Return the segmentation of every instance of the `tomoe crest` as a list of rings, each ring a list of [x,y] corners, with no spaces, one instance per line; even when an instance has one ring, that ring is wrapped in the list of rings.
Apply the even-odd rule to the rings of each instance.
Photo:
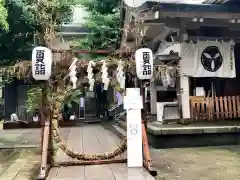
[[[210,46],[206,48],[205,48],[202,53],[201,57],[201,61],[202,65],[206,70],[211,72],[215,72],[221,67],[223,62],[223,58],[221,53],[218,47],[216,46]]]

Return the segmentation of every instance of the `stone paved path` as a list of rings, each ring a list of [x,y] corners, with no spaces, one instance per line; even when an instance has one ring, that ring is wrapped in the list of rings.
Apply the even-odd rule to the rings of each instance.
[[[82,166],[62,167],[56,168],[52,168],[47,179],[48,180],[155,180],[145,169],[141,168],[127,168],[126,164],[111,164],[109,165],[102,165]],[[107,152],[111,151],[116,148],[120,141],[120,139],[113,133],[106,129],[100,125],[85,125],[82,127],[77,127],[71,128],[67,142],[69,147],[73,148],[73,150],[84,153],[100,153]],[[59,149],[55,158],[56,162],[67,161],[71,160]],[[121,155],[126,157],[126,154]]]
[[[0,130],[0,180],[35,180],[40,168],[41,153],[40,146],[40,129],[17,129],[13,130]],[[67,140],[69,133],[71,129],[69,128],[62,128],[60,131],[62,136],[64,140]]]
[[[41,138],[40,131],[41,133],[40,129],[16,129],[12,130],[0,130],[0,149],[5,148],[5,149],[10,148],[23,148],[40,147]],[[68,137],[69,133],[71,129],[69,128],[61,128],[60,131],[61,134],[65,141]]]
[[[0,152],[0,180],[30,180],[35,179],[37,173],[39,172],[41,155],[40,150],[40,148],[36,149],[30,148],[32,149],[1,149]]]

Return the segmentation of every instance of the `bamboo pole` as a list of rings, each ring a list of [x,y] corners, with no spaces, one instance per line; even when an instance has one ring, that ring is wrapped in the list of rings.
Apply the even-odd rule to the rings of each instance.
[[[41,121],[42,129],[41,134],[41,146],[42,150],[41,151],[41,165],[39,175],[37,179],[40,180],[41,180],[45,179],[48,173],[50,168],[53,161],[53,151],[51,135],[51,126],[49,106],[48,97],[48,82],[43,82],[42,95],[41,114]]]
[[[143,120],[142,122],[142,138],[144,157],[143,166],[144,164],[145,169],[147,169],[149,173],[153,176],[157,176],[157,171],[153,170],[152,167],[152,160],[150,155],[150,151],[149,148],[147,135],[145,125]]]

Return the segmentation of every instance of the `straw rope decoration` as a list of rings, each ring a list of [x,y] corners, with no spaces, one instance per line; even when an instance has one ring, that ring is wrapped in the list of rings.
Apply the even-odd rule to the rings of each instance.
[[[66,153],[69,157],[80,160],[85,161],[98,160],[111,159],[125,152],[127,148],[127,141],[126,136],[122,141],[116,149],[111,152],[107,152],[102,154],[84,154],[76,152],[69,148],[64,140],[60,136],[58,120],[62,118],[61,105],[65,97],[73,88],[74,85],[76,89],[76,79],[73,78],[74,83],[70,86],[66,86],[64,85],[68,78],[63,78],[68,75],[70,65],[74,61],[70,55],[70,57],[61,61],[56,64],[56,69],[53,73],[52,77],[54,77],[57,89],[54,93],[51,105],[52,115],[52,136],[58,147]],[[110,79],[110,86],[114,87],[118,92],[124,92],[123,87],[121,85],[117,71],[121,70],[125,73],[129,73],[133,76],[136,76],[135,61],[131,60],[126,61],[122,64],[123,68],[118,68],[119,62],[120,62],[118,58],[114,58],[106,57],[105,61],[108,67],[108,72],[112,75],[109,75]],[[31,83],[31,61],[22,61],[10,67],[4,68],[3,72],[7,79],[14,78],[27,80],[28,78]],[[76,60],[75,62],[76,72],[72,74],[85,74],[82,72],[87,71],[88,63],[84,63],[87,61]],[[102,62],[96,62],[93,68],[97,72],[94,76],[95,82],[101,82],[101,72],[99,72],[101,68]],[[168,65],[159,65],[155,66],[154,73],[154,80],[161,78],[160,72]],[[77,79],[83,85],[86,81],[90,83],[89,81],[92,77],[81,77]],[[79,87],[77,84],[77,88]]]

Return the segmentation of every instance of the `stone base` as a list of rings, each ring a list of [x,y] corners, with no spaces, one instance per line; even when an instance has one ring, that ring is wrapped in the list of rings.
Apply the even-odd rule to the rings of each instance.
[[[77,125],[77,124],[76,120],[73,120],[65,121],[62,120],[58,122],[59,126],[62,127],[73,127]]]
[[[40,122],[30,122],[26,123],[22,122],[4,122],[3,125],[3,129],[21,129],[36,128],[40,128],[41,126],[40,127]]]
[[[178,119],[177,122],[179,124],[185,125],[189,124],[193,122],[192,119]]]
[[[240,133],[220,133],[216,134],[197,134],[191,135],[193,134],[183,135],[184,134],[178,135],[160,135],[156,136],[152,134],[148,134],[148,138],[149,142],[152,147],[157,149],[164,148],[171,148],[190,147],[194,147],[215,146],[232,145],[236,145],[240,144]]]
[[[240,125],[239,127],[240,122],[236,122],[236,121],[232,123],[228,121],[223,122],[219,123],[215,122],[209,123],[198,123],[186,125],[174,124],[163,125],[156,122],[148,124],[148,136],[149,142],[153,148],[168,148],[191,147],[214,146],[231,145],[235,145],[240,144]]]
[[[169,148],[192,147],[216,146],[229,145],[236,145],[240,144],[240,121],[229,121],[213,122],[197,123],[185,125],[181,125],[176,123],[174,124],[161,124],[157,121],[148,123],[147,130],[148,137],[149,143],[153,148]],[[121,137],[126,136],[126,121],[117,121],[113,126],[115,133]]]

